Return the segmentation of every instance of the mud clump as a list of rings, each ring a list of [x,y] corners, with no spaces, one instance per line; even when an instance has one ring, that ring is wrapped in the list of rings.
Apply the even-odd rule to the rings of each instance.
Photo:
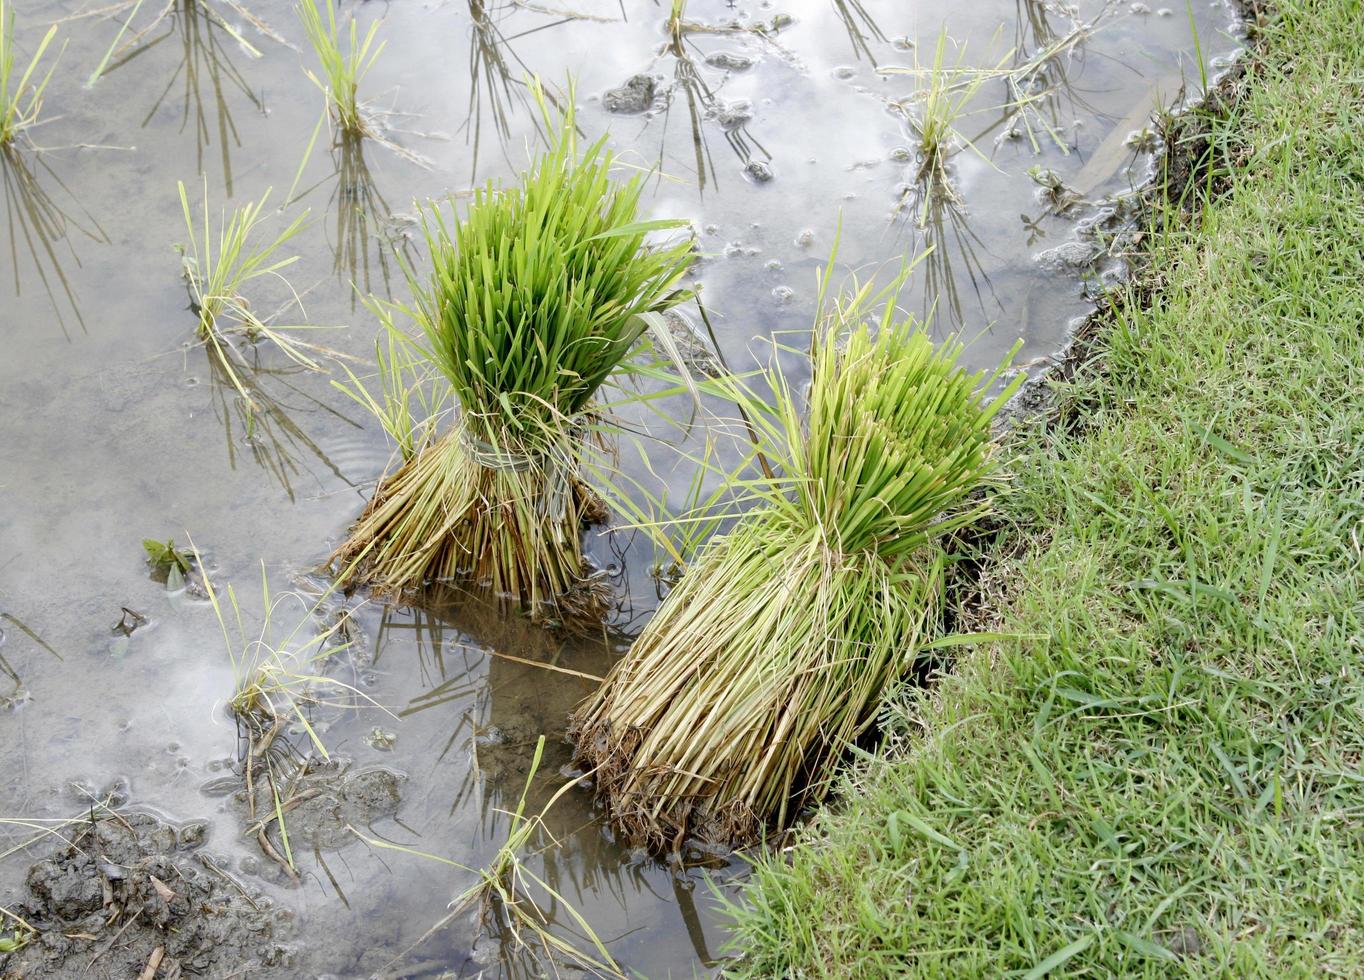
[[[338,849],[357,840],[350,827],[367,828],[380,819],[395,816],[401,803],[401,790],[405,776],[390,769],[375,767],[346,771],[345,763],[313,763],[298,781],[294,800],[298,801],[285,816],[290,839],[325,849]],[[258,792],[258,798],[268,799],[268,785]],[[271,826],[272,835],[277,833],[277,827]]]
[[[205,837],[203,824],[190,824],[178,829],[147,814],[107,814],[65,832],[70,844],[31,866],[27,876],[28,895],[10,908],[38,931],[18,951],[0,955],[0,979],[11,980],[84,976],[96,980],[124,980],[141,976],[151,963],[157,965],[153,975],[163,980],[186,976],[247,976],[270,979],[294,976],[288,947],[281,941],[292,931],[292,915],[262,896],[251,894],[230,878],[199,848]]]
[[[653,76],[638,74],[630,78],[620,87],[606,91],[602,97],[602,104],[608,112],[619,114],[639,114],[649,109],[653,104],[657,84]]]

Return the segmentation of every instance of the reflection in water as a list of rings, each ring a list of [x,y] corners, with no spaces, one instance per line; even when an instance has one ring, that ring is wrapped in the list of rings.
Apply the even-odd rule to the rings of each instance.
[[[886,37],[861,0],[832,0],[835,10],[851,41],[855,56],[859,61],[864,57],[874,66],[878,63],[871,48],[871,41],[886,42]]]
[[[310,456],[339,480],[351,487],[356,485],[341,471],[324,450],[293,418],[294,414],[324,412],[360,431],[363,426],[292,384],[288,378],[303,368],[265,368],[255,364],[235,375],[245,392],[238,388],[222,360],[210,352],[206,359],[209,366],[215,414],[223,428],[231,468],[236,470],[239,442],[246,445],[254,462],[294,501],[296,497],[294,481],[308,472],[321,490],[325,485],[324,481],[304,467],[304,460]],[[267,381],[277,388],[285,388],[301,401],[299,405],[287,404],[280,395],[267,389],[263,383]]]
[[[469,60],[470,84],[469,109],[465,127],[466,136],[472,144],[471,181],[476,179],[482,135],[484,107],[490,114],[499,147],[503,147],[510,136],[509,118],[516,100],[526,105],[527,94],[522,78],[533,74],[508,43],[497,22],[510,10],[515,11],[515,3],[499,3],[495,0],[468,0],[471,28]],[[514,77],[509,59],[516,63],[521,78]]]
[[[979,311],[988,317],[1005,309],[994,292],[982,256],[992,254],[970,226],[964,207],[953,197],[921,183],[910,188],[902,199],[901,207],[911,218],[914,240],[909,254],[927,254],[924,258],[924,317],[945,313],[957,325],[964,324],[968,309],[964,306],[962,286],[968,283]]]
[[[393,266],[396,259],[411,258],[412,243],[406,235],[394,235],[392,227],[393,210],[380,190],[365,156],[366,136],[338,132],[332,151],[332,173],[290,199],[290,204],[300,200],[321,185],[336,178],[328,207],[336,221],[330,232],[332,238],[333,270],[341,281],[354,287],[348,290],[351,309],[355,309],[361,296],[374,293],[376,273],[386,297],[392,297]]]
[[[695,58],[705,56],[692,39],[693,35],[735,33],[735,28],[721,28],[685,20],[685,0],[674,0],[666,25],[668,39],[660,55],[670,57],[674,63],[673,81],[668,91],[664,115],[664,138],[679,89],[684,97],[691,134],[698,190],[704,194],[708,169],[712,183],[716,180],[716,172],[705,134],[705,122],[712,121],[720,127],[727,143],[746,169],[762,180],[768,172],[764,163],[771,160],[771,155],[749,131],[750,108],[746,103],[724,104],[718,97],[717,91],[706,82]],[[774,28],[754,27],[751,32],[763,38]],[[755,149],[762,158],[762,164],[754,160]],[[660,146],[659,168],[661,173],[663,150]]]
[[[526,80],[537,75],[509,43],[573,21],[604,19],[582,13],[537,5],[520,0],[467,0],[471,26],[469,63],[470,87],[468,114],[463,129],[472,148],[471,181],[476,181],[482,135],[484,111],[490,113],[498,147],[505,156],[511,131],[510,122],[516,103],[531,109]],[[555,18],[509,35],[502,30],[501,22],[518,11],[533,12]],[[561,99],[545,85],[545,97],[552,107],[560,108]],[[539,127],[539,113],[532,110],[528,115],[530,122]]]
[[[461,773],[441,805],[453,819],[463,810],[476,817],[479,838],[492,848],[506,840],[509,813],[524,800],[525,814],[543,814],[543,822],[518,854],[525,870],[538,877],[545,887],[531,884],[535,905],[554,937],[595,956],[588,927],[613,951],[629,944],[644,925],[629,925],[628,910],[647,894],[655,904],[675,906],[700,961],[714,964],[693,893],[700,879],[683,868],[669,870],[644,857],[622,853],[599,828],[589,793],[575,789],[553,799],[578,772],[569,768],[572,754],[563,738],[569,712],[592,690],[627,641],[618,636],[576,637],[556,634],[521,618],[508,618],[497,600],[446,590],[428,610],[385,608],[377,631],[373,664],[395,673],[403,668],[392,659],[414,655],[422,689],[398,715],[405,720],[418,715],[447,719],[436,730],[449,733],[432,744],[445,773]],[[475,957],[505,976],[541,976],[573,958],[538,941],[494,905],[441,924],[463,937],[477,932]],[[450,854],[449,841],[415,841],[410,846],[436,854]],[[544,759],[531,776],[536,741],[546,736]]]
[[[1072,9],[1065,12],[1071,19],[1064,32],[1058,31],[1051,19],[1058,11],[1054,5],[1040,0],[1016,0],[1018,9],[1011,69],[1006,76],[1008,98],[1003,108],[1003,137],[1013,139],[1027,138],[1033,153],[1041,153],[1044,143],[1054,144],[1064,155],[1071,152],[1075,138],[1074,122],[1081,115],[1099,115],[1071,82],[1074,63],[1084,55],[1084,44],[1092,35],[1099,20],[1114,7],[1113,0],[1106,3],[1092,21],[1082,23]]]
[[[226,192],[233,195],[233,180],[230,153],[232,145],[242,146],[229,106],[230,89],[239,92],[257,112],[265,113],[264,103],[231,60],[229,45],[243,47],[254,57],[260,54],[204,0],[170,0],[151,25],[142,29],[116,53],[105,72],[117,71],[173,38],[179,41],[180,61],[141,122],[145,129],[179,83],[180,129],[193,125],[196,141],[196,171],[203,173],[205,150],[218,140]],[[268,31],[255,17],[250,19],[260,29]],[[152,36],[163,23],[165,30]]]
[[[21,256],[29,256],[66,336],[70,339],[62,309],[67,306],[84,333],[86,326],[80,304],[62,264],[68,258],[79,267],[80,261],[71,240],[73,231],[95,242],[108,243],[108,236],[91,215],[84,209],[49,164],[40,149],[27,153],[11,143],[0,148],[0,180],[3,184],[5,220],[14,290],[18,296],[22,291]],[[80,220],[57,203],[44,185],[45,180],[58,189],[85,218]],[[60,292],[65,304],[57,298]]]

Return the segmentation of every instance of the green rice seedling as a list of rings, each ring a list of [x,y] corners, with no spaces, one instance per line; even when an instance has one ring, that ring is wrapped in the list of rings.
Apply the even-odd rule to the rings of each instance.
[[[918,90],[911,96],[908,117],[918,140],[918,161],[913,182],[921,187],[923,195],[955,196],[948,175],[948,161],[963,145],[978,153],[972,141],[960,131],[959,125],[986,82],[1003,74],[1008,55],[993,70],[963,67],[964,45],[958,49],[958,61],[954,64],[947,64],[948,35],[945,30],[939,33],[931,66],[923,67],[916,63],[913,68],[882,68],[885,73],[914,75]]]
[[[260,630],[253,636],[247,631],[234,587],[230,583],[221,597],[208,576],[203,577],[205,591],[217,619],[233,666],[234,690],[227,707],[256,734],[264,734],[283,717],[291,717],[306,731],[313,745],[325,759],[330,756],[310,722],[306,708],[316,705],[351,707],[358,701],[378,706],[360,691],[343,682],[316,672],[315,668],[326,659],[346,649],[348,643],[331,643],[341,621],[303,640],[298,639],[305,626],[313,622],[329,592],[309,606],[301,595],[292,591],[272,596],[265,568],[261,566],[261,585],[264,616]],[[297,603],[303,611],[296,626],[281,639],[275,639],[273,625],[280,609],[286,603]],[[319,688],[331,688],[341,693],[343,700],[333,704],[320,699],[316,693]],[[230,610],[236,636],[229,628],[227,614]],[[199,552],[194,549],[195,562],[203,565]]]
[[[289,286],[280,271],[297,261],[297,256],[280,257],[281,248],[303,228],[308,212],[303,212],[269,240],[257,241],[271,191],[267,190],[259,200],[220,215],[216,242],[212,234],[205,178],[200,231],[196,226],[183,181],[177,184],[190,244],[180,247],[183,272],[190,291],[192,307],[198,318],[197,334],[248,405],[252,400],[239,366],[245,360],[239,344],[270,340],[297,365],[314,370],[322,370],[314,356],[333,352],[293,337],[288,333],[315,328],[304,325],[278,325],[254,311],[243,290],[262,278],[274,278]],[[288,287],[296,305],[298,294]]]
[[[263,562],[261,576],[263,620],[259,631],[253,635],[246,629],[237,595],[231,583],[221,597],[209,576],[202,576],[204,590],[216,616],[233,668],[234,688],[227,707],[240,724],[246,740],[242,755],[249,811],[253,821],[258,818],[256,773],[264,772],[269,792],[268,815],[251,829],[265,854],[280,864],[297,884],[298,876],[284,817],[290,806],[289,789],[277,768],[277,738],[288,725],[297,724],[323,759],[331,758],[309,715],[317,707],[348,708],[379,705],[355,687],[319,671],[325,661],[349,647],[349,641],[335,642],[349,616],[336,617],[328,628],[314,631],[306,640],[299,637],[304,628],[319,621],[319,612],[333,590],[325,592],[310,605],[299,593],[288,592],[272,596]],[[273,625],[284,603],[297,603],[303,611],[297,626],[277,640]],[[266,827],[276,824],[284,853],[280,854],[267,836]],[[194,559],[202,568],[202,560],[196,547]],[[333,692],[335,699],[328,698],[323,691]],[[228,611],[235,629],[229,629]]]
[[[60,55],[48,67],[46,73],[38,77],[39,65],[57,33],[57,25],[52,25],[42,38],[33,54],[21,71],[19,59],[15,49],[15,17],[6,0],[0,0],[0,147],[8,146],[25,130],[37,123],[40,116],[44,93],[51,79]]]
[[[779,367],[770,378],[776,401],[768,406],[736,387],[735,399],[747,402],[765,450],[779,470],[777,480],[753,482],[752,510],[727,533],[708,543],[620,663],[573,718],[577,762],[594,770],[597,793],[623,837],[658,850],[675,849],[688,834],[727,844],[753,843],[767,827],[782,828],[802,806],[818,803],[829,792],[832,768],[849,744],[871,723],[883,692],[910,671],[935,640],[945,561],[938,537],[973,520],[980,512],[960,504],[993,471],[989,424],[1022,377],[991,394],[1003,369],[970,375],[956,365],[963,347],[952,339],[936,347],[918,321],[897,319],[894,299],[904,278],[876,297],[868,286],[828,308],[826,270],[821,291],[822,316],[811,351],[812,379],[804,413]],[[884,300],[880,318],[872,317],[871,303]]]
[[[611,178],[612,158],[601,139],[580,153],[571,103],[556,127],[539,86],[535,87],[547,131],[559,133],[514,188],[487,185],[475,192],[462,220],[434,205],[424,213],[425,239],[433,268],[424,282],[409,270],[413,301],[400,309],[418,324],[420,338],[404,342],[417,351],[460,409],[453,423],[438,429],[440,419],[403,417],[412,408],[406,387],[387,396],[379,415],[388,428],[409,440],[399,467],[384,478],[347,539],[333,555],[342,579],[357,577],[385,594],[407,593],[433,582],[485,587],[540,614],[548,604],[563,613],[588,610],[581,536],[583,525],[604,518],[599,500],[583,480],[583,459],[594,436],[604,436],[594,399],[648,329],[657,329],[657,314],[689,296],[678,284],[690,261],[690,240],[652,246],[649,233],[681,226],[681,221],[638,221],[642,176],[619,184]]]
[[[539,948],[552,957],[561,956],[601,976],[621,977],[625,975],[600,938],[580,912],[527,863],[524,856],[539,837],[549,836],[545,819],[551,808],[578,782],[572,779],[557,789],[538,813],[527,813],[527,800],[543,759],[546,738],[540,734],[522,793],[514,810],[508,812],[509,822],[507,838],[486,867],[476,870],[443,857],[363,835],[351,826],[350,831],[369,845],[435,861],[476,874],[477,881],[451,901],[449,913],[418,940],[414,948],[473,906],[479,908],[486,926],[494,926],[511,940],[513,951]],[[589,951],[551,931],[551,919],[535,895],[545,896],[555,909],[563,911],[593,948]]]
[[[321,76],[308,69],[306,74],[324,94],[334,123],[341,132],[353,136],[365,135],[370,132],[358,98],[359,83],[373,67],[386,43],[376,41],[379,22],[373,22],[362,36],[353,16],[350,21],[348,31],[343,34],[338,24],[333,0],[320,0],[325,10],[325,18],[317,0],[299,0],[297,11],[308,39],[318,59]]]

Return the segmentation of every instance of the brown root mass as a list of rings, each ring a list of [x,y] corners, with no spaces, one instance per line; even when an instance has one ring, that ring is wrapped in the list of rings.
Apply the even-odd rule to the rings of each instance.
[[[511,600],[536,617],[563,620],[597,620],[606,612],[608,598],[583,555],[583,529],[604,522],[608,514],[602,500],[578,477],[573,462],[578,446],[567,447],[563,464],[548,463],[545,457],[513,457],[516,465],[485,465],[458,430],[451,430],[384,477],[345,541],[330,558],[349,588],[363,584],[384,598],[409,598],[437,585],[493,594]]]

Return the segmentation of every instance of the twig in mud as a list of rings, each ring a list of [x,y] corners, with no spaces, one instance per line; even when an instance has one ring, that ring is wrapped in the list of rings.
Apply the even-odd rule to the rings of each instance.
[[[252,826],[245,832],[247,836],[268,829],[269,825],[297,806],[322,794],[322,790],[317,787],[312,787],[293,796],[279,807],[277,812],[272,812]]]
[[[165,955],[165,946],[157,946],[150,956],[146,965],[140,974],[138,980],[154,980],[157,971]]]
[[[602,677],[584,672],[499,652],[494,650],[490,652],[492,656],[514,662],[576,677],[599,683],[603,681]]]
[[[133,915],[118,931],[104,948],[95,954],[87,964],[86,971],[90,969],[98,959],[114,947],[119,939],[127,929],[131,927],[141,916],[142,910],[138,909]]]
[[[256,912],[261,911],[259,906],[237,881],[217,866],[207,855],[201,853],[198,855],[200,863],[233,886]]]

